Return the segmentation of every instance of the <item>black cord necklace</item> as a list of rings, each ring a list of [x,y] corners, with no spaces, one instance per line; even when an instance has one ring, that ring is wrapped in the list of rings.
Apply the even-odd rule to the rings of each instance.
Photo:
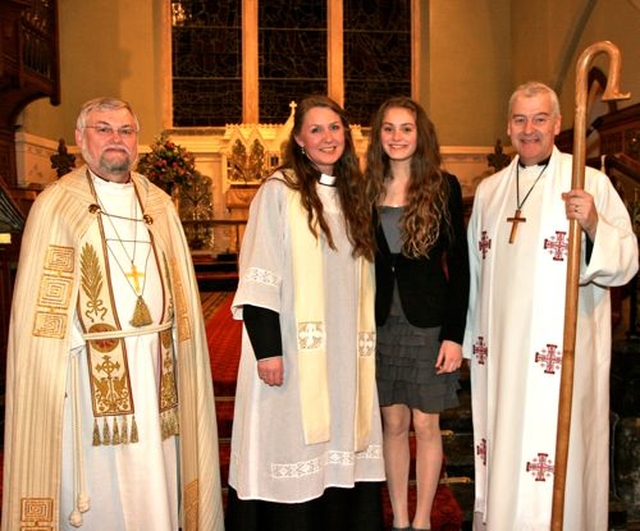
[[[526,218],[521,216],[523,206],[538,182],[549,165],[549,160],[547,160],[542,169],[527,192],[522,201],[520,201],[519,171],[520,167],[519,162],[516,166],[516,191],[517,195],[516,200],[516,208],[514,216],[507,218],[507,222],[513,223],[512,224],[509,240],[510,245],[515,242],[518,224],[526,222]]]

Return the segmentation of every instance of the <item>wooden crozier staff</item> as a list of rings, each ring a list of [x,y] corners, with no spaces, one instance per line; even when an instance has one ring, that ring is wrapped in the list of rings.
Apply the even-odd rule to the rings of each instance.
[[[551,530],[556,531],[563,530],[564,498],[566,478],[571,415],[577,318],[579,273],[581,250],[581,228],[576,220],[572,219],[570,223],[564,324],[563,351],[556,442],[556,455],[551,522]],[[610,56],[610,72],[602,101],[627,99],[631,95],[619,92],[620,66],[620,51],[611,41],[599,41],[586,48],[580,56],[577,63],[575,92],[576,96],[572,174],[572,189],[580,189],[584,188],[587,100],[588,67],[595,56],[603,52]]]

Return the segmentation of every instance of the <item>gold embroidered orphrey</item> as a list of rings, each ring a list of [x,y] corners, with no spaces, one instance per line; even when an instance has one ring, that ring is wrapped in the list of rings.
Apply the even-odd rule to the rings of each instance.
[[[128,274],[115,253],[109,245],[109,240],[105,238],[104,240],[115,262],[127,281],[137,298],[132,318],[129,322],[133,327],[142,327],[154,323],[147,305],[143,297],[146,284],[146,264],[145,266],[145,272],[139,271],[134,262],[136,253],[137,239],[137,224],[141,222],[148,223],[148,216],[144,215],[139,219],[135,218],[125,218],[134,222],[135,229],[133,243],[133,256],[130,256],[119,233],[111,217],[116,217],[121,218],[121,216],[110,214],[105,210],[97,194],[90,175],[88,168],[86,174],[92,193],[99,204],[90,205],[89,209],[91,213],[100,215],[100,222],[102,225],[103,216],[107,217],[120,244],[131,265]],[[151,250],[151,243],[149,242],[146,263],[148,262]],[[139,199],[136,192],[135,204],[136,210],[139,204]],[[139,280],[144,279],[142,287],[141,288]]]
[[[21,528],[22,531],[52,531],[57,520],[54,510],[54,499],[50,498],[29,497],[31,498],[21,498],[20,516]]]
[[[90,338],[91,334],[101,333],[100,339],[90,339],[86,341],[93,414],[94,418],[93,441],[94,446],[136,443],[139,439],[128,364],[126,344],[123,337],[109,337],[108,332],[117,332],[121,330],[110,281],[103,227],[99,216],[98,222],[91,225],[86,233],[81,250],[80,262],[81,284],[78,296],[78,316],[84,331]],[[170,329],[154,333],[159,333],[160,379],[159,399],[162,435],[164,439],[179,433],[177,414],[177,392],[174,368],[172,335]],[[170,297],[165,297],[165,317],[172,318]],[[164,285],[168,284],[166,267],[161,275]],[[94,242],[101,242],[99,249],[94,246]]]
[[[75,253],[74,248],[54,245],[50,245],[47,250],[38,292],[37,309],[32,332],[34,336],[58,339],[64,338],[67,332],[68,323],[67,312],[71,303],[71,295],[73,287],[73,280]]]

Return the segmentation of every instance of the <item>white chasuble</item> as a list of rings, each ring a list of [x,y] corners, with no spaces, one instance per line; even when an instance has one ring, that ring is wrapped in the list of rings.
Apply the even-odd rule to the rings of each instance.
[[[476,483],[475,528],[498,531],[550,529],[554,473],[557,417],[562,355],[569,224],[561,194],[571,188],[571,157],[555,150],[546,169],[541,166],[517,169],[517,159],[501,172],[484,180],[478,187],[469,227],[469,243],[471,267],[471,291],[464,350],[471,363]],[[565,508],[565,529],[597,530],[606,528],[608,509],[608,387],[611,333],[609,293],[607,287],[626,283],[637,271],[637,245],[626,208],[605,175],[587,168],[585,189],[593,194],[600,218],[593,250],[587,266],[584,234],[582,248],[573,408]],[[511,242],[512,222],[517,204],[517,179],[520,183],[520,201],[531,190],[521,209],[521,218]]]

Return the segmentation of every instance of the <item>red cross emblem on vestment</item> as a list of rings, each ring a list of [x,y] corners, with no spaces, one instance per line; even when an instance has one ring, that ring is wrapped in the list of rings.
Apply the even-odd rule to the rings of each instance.
[[[567,254],[568,246],[568,242],[566,239],[566,231],[556,231],[555,236],[544,240],[544,249],[549,251],[552,256],[554,261],[563,261]]]
[[[562,353],[558,351],[557,345],[551,344],[547,344],[547,348],[542,350],[541,352],[536,352],[535,357],[535,362],[540,364],[545,368],[544,372],[547,374],[555,374],[555,371],[560,369],[562,362]]]
[[[91,345],[99,352],[104,353],[110,352],[116,348],[120,340],[116,338],[105,338],[101,339],[90,340]],[[96,333],[111,332],[116,330],[115,327],[107,323],[98,323],[93,325],[88,329],[89,333]]]
[[[481,231],[481,238],[478,243],[478,247],[483,259],[485,259],[488,251],[491,247],[491,239],[487,235],[487,231]]]
[[[484,437],[476,447],[476,455],[477,455],[482,459],[482,463],[486,466],[487,456],[487,443],[485,438]]]
[[[486,344],[485,344],[483,336],[479,336],[473,346],[472,351],[475,356],[477,361],[479,365],[484,365],[486,361],[488,353],[488,349]]]
[[[546,481],[547,477],[553,475],[555,467],[549,459],[547,453],[538,453],[538,456],[526,464],[526,471],[531,473],[535,477],[535,481]]]

